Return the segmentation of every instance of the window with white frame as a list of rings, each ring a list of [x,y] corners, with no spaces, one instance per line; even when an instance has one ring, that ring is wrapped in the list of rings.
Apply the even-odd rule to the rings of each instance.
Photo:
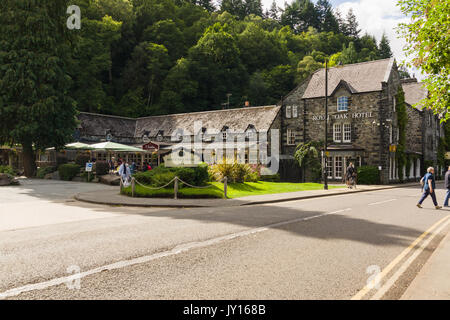
[[[343,126],[343,142],[351,142],[351,124],[347,123],[346,122]]]
[[[287,144],[290,145],[295,145],[295,133],[293,129],[287,129]]]
[[[225,141],[227,140],[227,132],[225,131],[226,132],[222,132],[222,136],[224,142]]]
[[[298,116],[298,106],[294,105],[293,107],[292,105],[292,116],[293,118],[297,118]]]
[[[340,97],[338,97],[337,102],[337,111],[348,111],[348,97],[344,96]]]
[[[326,169],[327,177],[331,179],[332,177],[333,179],[333,158],[331,157],[327,157],[325,158],[326,164]]]
[[[334,124],[333,127],[333,141],[336,142],[341,142],[342,138],[342,125],[340,124]]]
[[[342,156],[336,156],[335,159],[335,178],[339,179],[342,178],[343,166],[343,161]]]
[[[286,106],[286,118],[291,118],[292,116],[292,107],[290,106]]]

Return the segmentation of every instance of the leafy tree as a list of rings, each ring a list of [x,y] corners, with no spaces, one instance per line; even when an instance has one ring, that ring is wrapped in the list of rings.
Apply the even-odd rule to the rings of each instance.
[[[23,151],[23,162],[26,176],[33,176],[36,171],[34,149],[42,150],[52,146],[59,148],[70,141],[76,125],[75,114],[75,101],[68,95],[71,84],[71,79],[66,70],[71,60],[71,32],[66,26],[66,11],[69,3],[64,0],[39,1],[29,0],[2,0],[0,15],[1,24],[0,32],[0,143],[21,144]]]
[[[337,20],[333,13],[331,3],[327,0],[318,0],[316,4],[316,9],[318,17],[320,24],[320,30],[322,31],[339,33],[339,25]]]
[[[354,39],[358,39],[361,31],[361,29],[359,29],[359,25],[355,16],[352,8],[350,8],[347,14],[345,24],[345,31],[344,31],[346,35]]]
[[[302,61],[300,61],[297,67],[298,78],[299,82],[303,81],[304,80],[311,74],[315,71],[323,67],[322,63],[316,62],[314,58],[310,56],[305,56]]]
[[[185,52],[183,34],[173,20],[160,20],[145,30],[142,37],[143,41],[150,42],[162,45],[168,50],[168,53],[172,61],[175,61],[181,57]]]
[[[279,17],[279,11],[280,11],[275,0],[273,0],[269,11],[267,17],[278,21]]]
[[[290,26],[296,33],[306,32],[310,26],[318,30],[320,25],[318,14],[314,5],[310,0],[294,0],[291,4],[287,4],[281,16],[281,24],[286,26]]]
[[[353,42],[350,42],[347,48],[346,46],[344,45],[343,49],[339,58],[339,62],[340,62],[343,64],[350,64],[358,62],[358,54],[355,48],[355,46]]]
[[[412,62],[407,64],[411,66],[419,67],[429,76],[424,80],[429,93],[428,97],[422,102],[424,106],[430,108],[436,113],[443,113],[446,121],[450,116],[450,49],[450,1],[416,0],[400,0],[399,5],[403,13],[407,15],[411,15],[412,19],[410,23],[405,23],[400,25],[400,31],[402,35],[406,40],[406,52],[412,58]]]
[[[384,32],[380,41],[379,48],[378,47],[379,57],[382,59],[384,59],[392,57],[393,55],[391,50],[389,41],[385,33]]]
[[[244,31],[238,35],[238,46],[240,53],[241,60],[246,65],[248,73],[252,73],[258,70],[275,67],[276,65],[283,64],[288,62],[287,50],[283,43],[276,38],[275,34],[265,31],[254,23],[249,23]]]
[[[267,102],[267,104],[272,104],[278,102],[282,96],[286,95],[294,86],[295,82],[296,72],[295,68],[290,65],[279,65],[270,70],[263,71],[262,75],[265,81],[268,85],[267,96],[271,98]]]

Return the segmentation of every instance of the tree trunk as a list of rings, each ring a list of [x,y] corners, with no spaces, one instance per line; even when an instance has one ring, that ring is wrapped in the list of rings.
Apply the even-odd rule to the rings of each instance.
[[[24,174],[27,177],[34,177],[36,173],[36,167],[35,156],[32,145],[28,143],[23,143],[22,146],[23,149],[22,154],[23,158]]]

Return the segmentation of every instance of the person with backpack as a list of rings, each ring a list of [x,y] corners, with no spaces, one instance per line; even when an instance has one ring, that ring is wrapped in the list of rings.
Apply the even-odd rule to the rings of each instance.
[[[441,209],[442,207],[438,205],[436,198],[435,191],[435,179],[433,173],[434,173],[434,169],[433,167],[429,167],[425,176],[421,179],[421,183],[423,187],[423,193],[421,197],[421,198],[417,204],[417,207],[422,208],[422,204],[425,199],[430,195],[432,199],[435,206],[435,209]]]
[[[346,170],[346,181],[347,187],[351,189],[355,183],[355,181],[356,171],[352,162],[350,162],[350,163]]]
[[[450,194],[450,166],[449,166],[447,171],[445,175],[445,186],[447,190],[446,195],[444,202],[444,207],[449,207],[448,202],[449,202]]]

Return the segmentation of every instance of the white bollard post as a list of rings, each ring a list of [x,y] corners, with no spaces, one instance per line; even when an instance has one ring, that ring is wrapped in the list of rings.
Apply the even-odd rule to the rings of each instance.
[[[178,177],[175,177],[174,186],[174,199],[177,200],[178,186]]]
[[[227,177],[224,177],[224,196],[226,200],[227,198],[227,179],[228,181]]]

